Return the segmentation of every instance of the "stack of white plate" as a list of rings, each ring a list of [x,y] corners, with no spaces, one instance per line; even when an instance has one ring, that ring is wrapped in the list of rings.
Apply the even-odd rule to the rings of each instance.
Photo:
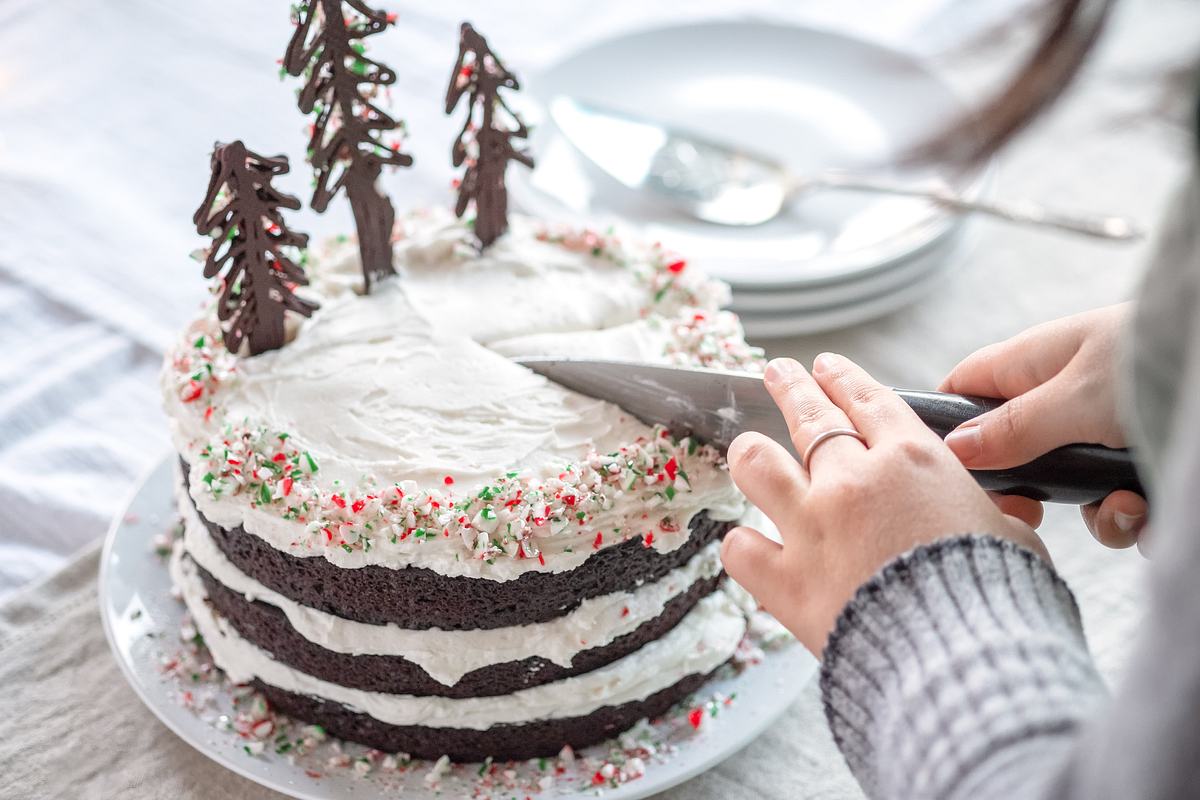
[[[882,254],[817,270],[814,263],[797,262],[768,276],[714,264],[706,266],[730,281],[734,288],[732,309],[738,312],[749,336],[764,338],[793,336],[846,327],[890,313],[915,301],[938,286],[949,270],[963,262],[971,240],[969,220],[962,220],[920,247],[897,247],[890,256]]]
[[[568,97],[737,145],[774,158],[799,175],[812,175],[831,168],[870,169],[872,174],[915,184],[940,183],[972,196],[988,188],[990,169],[964,174],[946,174],[933,167],[892,169],[910,147],[963,113],[963,105],[942,79],[913,57],[867,42],[824,31],[754,22],[716,22],[638,32],[593,44],[529,79],[521,110],[535,125],[531,143],[538,167],[508,172],[512,198],[524,210],[547,219],[632,226],[673,248],[734,287],[734,306],[752,337],[788,336],[850,325],[895,310],[934,288],[960,259],[967,240],[965,220],[921,199],[820,189],[792,201],[780,216],[763,225],[739,228],[715,225],[684,216],[657,197],[633,192],[615,181],[583,156],[542,111],[555,97]]]

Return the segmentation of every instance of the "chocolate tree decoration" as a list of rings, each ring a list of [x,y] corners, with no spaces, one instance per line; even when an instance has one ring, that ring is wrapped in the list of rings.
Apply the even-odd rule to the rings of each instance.
[[[468,114],[463,128],[452,149],[452,162],[457,167],[466,162],[467,168],[462,178],[455,211],[460,218],[473,200],[476,213],[474,232],[482,247],[488,246],[508,230],[505,173],[508,162],[513,159],[531,168],[535,162],[527,152],[514,147],[512,139],[527,139],[528,130],[522,120],[508,107],[499,93],[500,88],[519,90],[518,80],[490,50],[486,41],[468,22],[461,24],[459,52],[446,97],[446,114],[452,113],[464,94],[468,95]]]
[[[399,151],[399,144],[385,145],[380,137],[383,132],[395,129],[401,124],[372,102],[380,87],[394,83],[396,75],[389,67],[366,57],[362,39],[382,31],[393,21],[390,14],[370,8],[359,0],[308,0],[297,5],[297,27],[283,59],[283,68],[293,76],[305,75],[306,81],[298,96],[298,106],[303,113],[315,112],[308,149],[310,162],[315,172],[315,187],[310,207],[324,213],[331,199],[344,188],[355,219],[366,288],[369,293],[372,280],[395,273],[390,242],[396,212],[376,183],[384,166],[411,166],[412,157]]]
[[[309,317],[318,306],[293,294],[295,286],[309,283],[302,270],[290,257],[286,248],[307,246],[308,236],[287,229],[280,209],[300,209],[299,198],[280,192],[271,185],[272,178],[290,171],[286,156],[266,158],[248,150],[240,140],[227,144],[216,144],[211,158],[212,174],[205,198],[192,218],[200,235],[213,235],[214,240],[206,256],[203,275],[211,279],[224,270],[222,291],[218,300],[218,319],[225,324],[223,339],[228,350],[236,355],[247,340],[251,356],[283,346],[285,337],[284,319],[287,309]]]

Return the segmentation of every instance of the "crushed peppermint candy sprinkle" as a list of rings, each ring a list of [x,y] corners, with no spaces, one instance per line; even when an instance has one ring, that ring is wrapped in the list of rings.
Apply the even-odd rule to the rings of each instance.
[[[537,481],[514,471],[502,474],[473,494],[454,493],[450,487],[429,489],[407,480],[387,487],[364,482],[362,486],[323,488],[316,480],[320,465],[310,453],[292,445],[290,434],[228,424],[219,438],[199,449],[192,460],[203,490],[215,498],[241,495],[254,507],[270,509],[305,526],[305,545],[367,551],[409,540],[421,542],[437,538],[455,538],[474,559],[502,557],[543,560],[538,540],[570,530],[593,536],[593,547],[642,535],[645,546],[654,544],[655,529],[619,531],[612,539],[588,528],[598,513],[611,509],[618,498],[634,494],[646,508],[667,509],[678,496],[692,491],[687,466],[721,464],[719,452],[688,437],[676,439],[663,426],[615,452],[601,455],[592,451],[578,463],[565,465],[557,477]],[[677,532],[682,523],[668,514],[657,521],[658,531]]]
[[[725,310],[713,311],[690,307],[681,309],[676,316],[659,323],[669,326],[670,338],[664,355],[676,365],[733,370],[758,373],[766,367],[764,351],[745,342],[743,329],[737,315]]]
[[[222,384],[233,380],[237,370],[237,358],[225,348],[219,327],[201,320],[190,328],[186,336],[187,342],[174,350],[171,360],[177,393],[181,403],[193,405],[207,420],[212,417],[212,398]]]
[[[642,308],[643,315],[661,311],[662,307],[716,307],[727,299],[723,285],[709,279],[696,270],[688,270],[686,261],[657,242],[648,247],[631,244],[616,234],[612,227],[604,234],[588,229],[557,227],[540,230],[536,235],[538,240],[558,245],[571,252],[588,254],[628,269],[646,288],[651,302]]]

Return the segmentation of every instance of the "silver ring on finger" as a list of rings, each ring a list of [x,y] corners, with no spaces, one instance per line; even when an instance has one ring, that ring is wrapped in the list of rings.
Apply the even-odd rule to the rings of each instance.
[[[846,427],[839,427],[824,431],[816,435],[806,448],[802,456],[801,463],[804,470],[809,471],[811,459],[816,449],[826,441],[839,436],[851,436],[867,446],[866,438],[855,429]]]

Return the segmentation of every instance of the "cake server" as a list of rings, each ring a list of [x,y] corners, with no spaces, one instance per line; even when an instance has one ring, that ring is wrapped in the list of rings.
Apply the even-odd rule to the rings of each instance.
[[[723,450],[743,431],[758,431],[780,443],[795,455],[786,423],[759,375],[716,370],[665,366],[619,361],[533,357],[516,359],[518,363],[573,391],[614,403],[647,424],[662,424],[679,434],[688,433]],[[1129,451],[1092,444],[1074,444],[1056,449],[1026,464],[1003,470],[972,470],[972,474],[984,489],[1047,501],[1081,505],[1094,502],[1121,488],[1144,494]],[[944,393],[896,389],[897,393],[926,424],[942,437],[962,423],[1000,405],[1002,401]]]
[[[620,112],[600,108],[560,95],[549,103],[550,116],[568,141],[597,167],[629,189],[653,193],[686,213],[704,221],[733,226],[759,225],[775,218],[794,196],[808,191],[833,190],[889,194],[922,198],[957,213],[981,213],[1016,223],[1048,227],[1108,240],[1135,240],[1144,236],[1140,228],[1126,217],[1059,213],[1029,202],[1003,203],[967,197],[944,184],[916,185],[883,178],[832,171],[801,175],[789,171],[784,165],[768,156]]]

